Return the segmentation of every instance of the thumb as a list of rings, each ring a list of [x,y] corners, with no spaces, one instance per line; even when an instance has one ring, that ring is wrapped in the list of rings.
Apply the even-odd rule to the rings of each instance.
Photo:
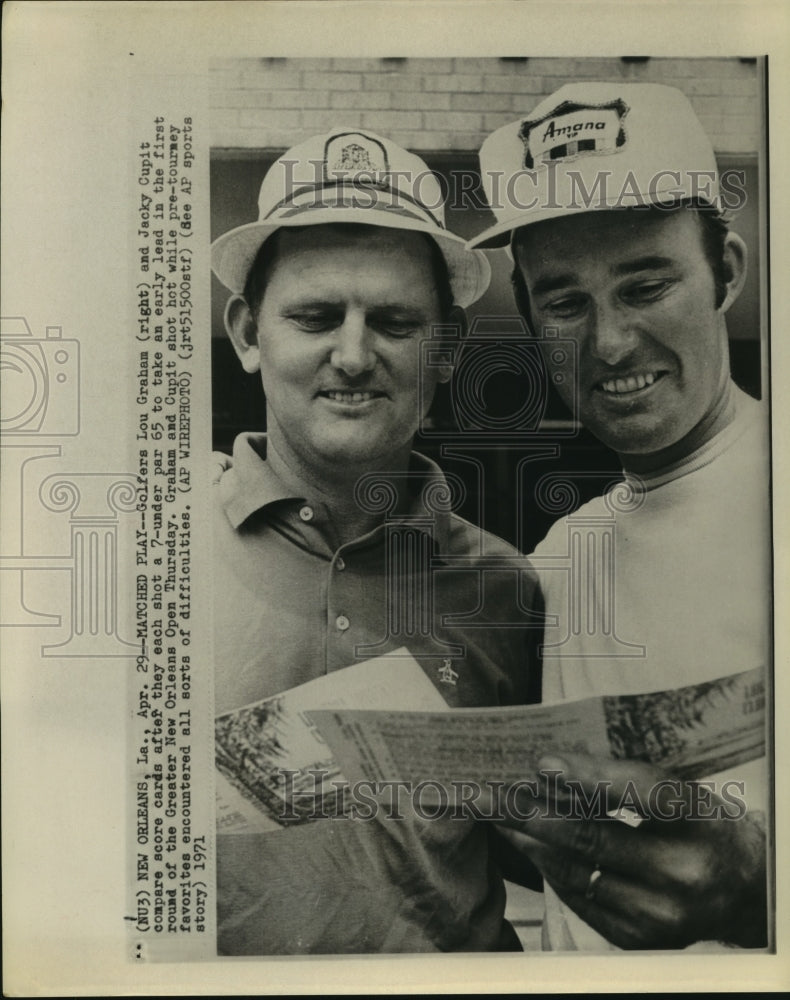
[[[662,769],[642,761],[620,760],[583,754],[566,753],[562,755],[546,755],[538,762],[538,776],[561,793],[566,793],[575,789],[584,791],[587,796],[602,793],[609,809],[629,810],[645,817],[655,815],[665,819],[676,817],[682,801],[687,811],[689,794],[687,783],[666,774]]]
[[[687,781],[673,776],[657,766],[640,761],[622,760],[568,753],[561,755],[545,755],[538,763],[538,775],[551,775],[554,786],[560,793],[582,790],[588,798],[594,794],[604,795],[609,811],[629,813],[666,822],[680,819],[715,818],[722,801],[715,793],[714,783],[706,781]]]

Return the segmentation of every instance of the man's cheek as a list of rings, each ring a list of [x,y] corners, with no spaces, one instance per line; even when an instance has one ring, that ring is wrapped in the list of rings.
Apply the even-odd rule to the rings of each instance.
[[[435,396],[437,384],[436,380],[426,380],[421,386],[421,398],[420,402],[421,406],[422,416],[425,416],[430,409]],[[415,395],[415,403],[416,401],[416,393]]]
[[[577,374],[572,364],[566,363],[559,365],[555,363],[551,363],[547,366],[548,376],[550,381],[560,398],[571,411],[575,413],[577,408],[576,392],[577,380]]]

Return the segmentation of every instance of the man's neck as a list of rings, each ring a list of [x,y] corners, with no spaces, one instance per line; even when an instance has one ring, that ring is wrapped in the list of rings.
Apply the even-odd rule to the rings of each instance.
[[[675,465],[691,455],[726,428],[735,417],[737,406],[737,390],[729,375],[726,376],[713,405],[698,424],[689,433],[669,447],[647,454],[620,454],[619,457],[626,472],[630,472],[639,475],[654,474]]]
[[[384,488],[390,483],[399,507],[404,506],[408,499],[402,492],[404,488],[402,473],[408,469],[410,448],[386,464],[392,467],[385,470],[362,463],[355,465],[328,465],[324,467],[307,466],[285,446],[270,437],[267,442],[267,460],[272,470],[294,495],[310,497],[326,506],[339,546],[371,532],[383,522],[384,514],[380,511],[365,510],[357,497],[357,485],[362,476],[375,474],[377,487],[380,482]]]

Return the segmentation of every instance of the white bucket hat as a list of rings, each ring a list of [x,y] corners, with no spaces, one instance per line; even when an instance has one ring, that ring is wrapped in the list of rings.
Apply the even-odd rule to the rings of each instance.
[[[714,151],[686,96],[675,88],[656,84],[580,83],[567,84],[538,104],[530,114],[493,132],[481,146],[480,158],[483,187],[497,223],[468,242],[469,247],[506,247],[515,228],[576,212],[654,204],[668,204],[691,197],[718,206],[719,180]]]
[[[260,191],[258,221],[232,229],[215,240],[211,248],[212,269],[223,284],[233,292],[242,293],[250,269],[263,242],[279,228],[334,223],[360,223],[425,233],[434,239],[446,260],[455,303],[463,307],[475,302],[487,289],[491,274],[485,254],[467,249],[463,239],[445,229],[442,191],[437,178],[422,159],[385,138],[365,130],[338,127],[327,134],[315,136],[291,148],[275,161],[264,177]]]

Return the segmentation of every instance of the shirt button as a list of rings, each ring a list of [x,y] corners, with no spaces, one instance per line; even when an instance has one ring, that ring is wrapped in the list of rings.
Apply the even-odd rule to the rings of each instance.
[[[336,561],[336,566],[337,570],[342,571],[345,569],[345,563],[342,557],[338,557]]]
[[[341,615],[336,618],[336,627],[341,631],[346,631],[350,626],[350,621],[345,615]]]
[[[299,511],[299,516],[304,522],[308,522],[312,520],[314,516],[314,510],[309,506],[303,506]]]

